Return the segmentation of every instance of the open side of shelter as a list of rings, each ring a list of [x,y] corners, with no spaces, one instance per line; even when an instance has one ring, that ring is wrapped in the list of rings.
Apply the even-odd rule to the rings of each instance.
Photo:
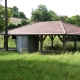
[[[33,52],[38,51],[39,47],[39,41],[40,43],[40,51],[44,50],[43,49],[43,43],[47,36],[49,36],[51,40],[51,46],[53,46],[53,42],[55,38],[55,36],[58,36],[61,41],[63,44],[63,51],[66,51],[66,42],[70,41],[74,41],[74,48],[76,51],[76,42],[79,41],[80,41],[80,28],[75,26],[71,24],[60,21],[48,21],[44,22],[39,22],[31,24],[17,28],[13,29],[8,31],[8,35],[15,37],[13,36],[15,36],[17,48],[16,48],[18,52],[26,51]],[[1,33],[1,35],[3,34],[5,33]]]
[[[73,41],[74,43],[74,50],[76,50],[76,42],[79,41],[80,41],[80,36],[78,35],[44,35],[46,36],[41,35],[40,38],[39,42],[40,40],[40,49],[42,52],[43,48],[43,43],[46,37],[49,36],[51,40],[51,47],[53,47],[53,43],[56,36],[58,36],[58,37],[62,43],[63,45],[63,51],[66,51],[66,43],[69,41]]]

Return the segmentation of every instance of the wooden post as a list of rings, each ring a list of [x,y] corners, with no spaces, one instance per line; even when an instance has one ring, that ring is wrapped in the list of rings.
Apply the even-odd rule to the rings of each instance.
[[[65,53],[66,49],[66,35],[63,35],[63,50]]]
[[[48,36],[50,37],[51,41],[51,45],[53,48],[53,35]]]
[[[41,35],[40,40],[40,51],[42,51],[43,47],[43,35]]]
[[[76,37],[75,35],[74,45],[74,49],[76,52]]]
[[[53,48],[53,39],[51,39],[51,45]]]

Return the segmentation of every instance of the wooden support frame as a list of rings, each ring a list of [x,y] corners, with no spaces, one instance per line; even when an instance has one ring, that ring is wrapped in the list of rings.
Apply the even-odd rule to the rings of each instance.
[[[63,44],[63,39],[59,34],[58,37],[61,41]]]
[[[43,49],[43,41],[46,39],[47,35],[44,36],[42,35],[39,36],[40,46],[40,51],[44,50]]]
[[[63,50],[65,53],[66,49],[66,42],[69,41],[74,41],[74,50],[76,50],[76,41],[80,41],[80,36],[76,35],[69,35],[65,34],[63,35],[57,35],[61,41],[63,44]],[[51,40],[51,45],[53,48],[53,41],[56,36],[56,35],[39,35],[40,47],[40,51],[44,50],[43,49],[43,43],[47,36],[49,36]]]
[[[67,35],[66,40],[67,41],[74,41],[76,38],[76,41],[80,41],[80,36],[74,35]]]
[[[54,35],[49,35],[49,36],[51,40],[51,45],[53,48],[53,41],[56,36],[57,35],[52,36]]]
[[[78,35],[75,37],[77,38],[76,42],[77,40],[80,41],[80,36]]]

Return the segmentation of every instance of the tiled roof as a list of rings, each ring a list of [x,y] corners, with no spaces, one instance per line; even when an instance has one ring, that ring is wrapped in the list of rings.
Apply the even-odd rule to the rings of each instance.
[[[66,23],[59,21],[48,21],[44,22],[39,22],[27,25],[17,28],[10,30],[8,32],[9,35],[39,35],[43,34],[44,36],[44,34],[48,35],[53,34],[80,34],[80,28],[68,23]]]
[[[63,23],[64,28],[66,32],[66,34],[79,34],[80,36],[80,28],[68,23]]]

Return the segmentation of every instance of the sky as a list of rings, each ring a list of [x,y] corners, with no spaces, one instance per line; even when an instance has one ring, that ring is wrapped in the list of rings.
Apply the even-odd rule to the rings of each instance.
[[[41,4],[46,6],[48,10],[53,10],[56,14],[61,15],[67,15],[69,17],[76,15],[80,15],[80,0],[7,0],[7,4],[9,8],[10,7],[16,6],[19,10],[20,11],[24,12],[24,13],[28,19],[29,17],[30,19],[32,10],[33,8],[35,10],[38,6],[39,5]],[[3,5],[5,4],[4,1],[6,0],[4,0],[0,3]]]

